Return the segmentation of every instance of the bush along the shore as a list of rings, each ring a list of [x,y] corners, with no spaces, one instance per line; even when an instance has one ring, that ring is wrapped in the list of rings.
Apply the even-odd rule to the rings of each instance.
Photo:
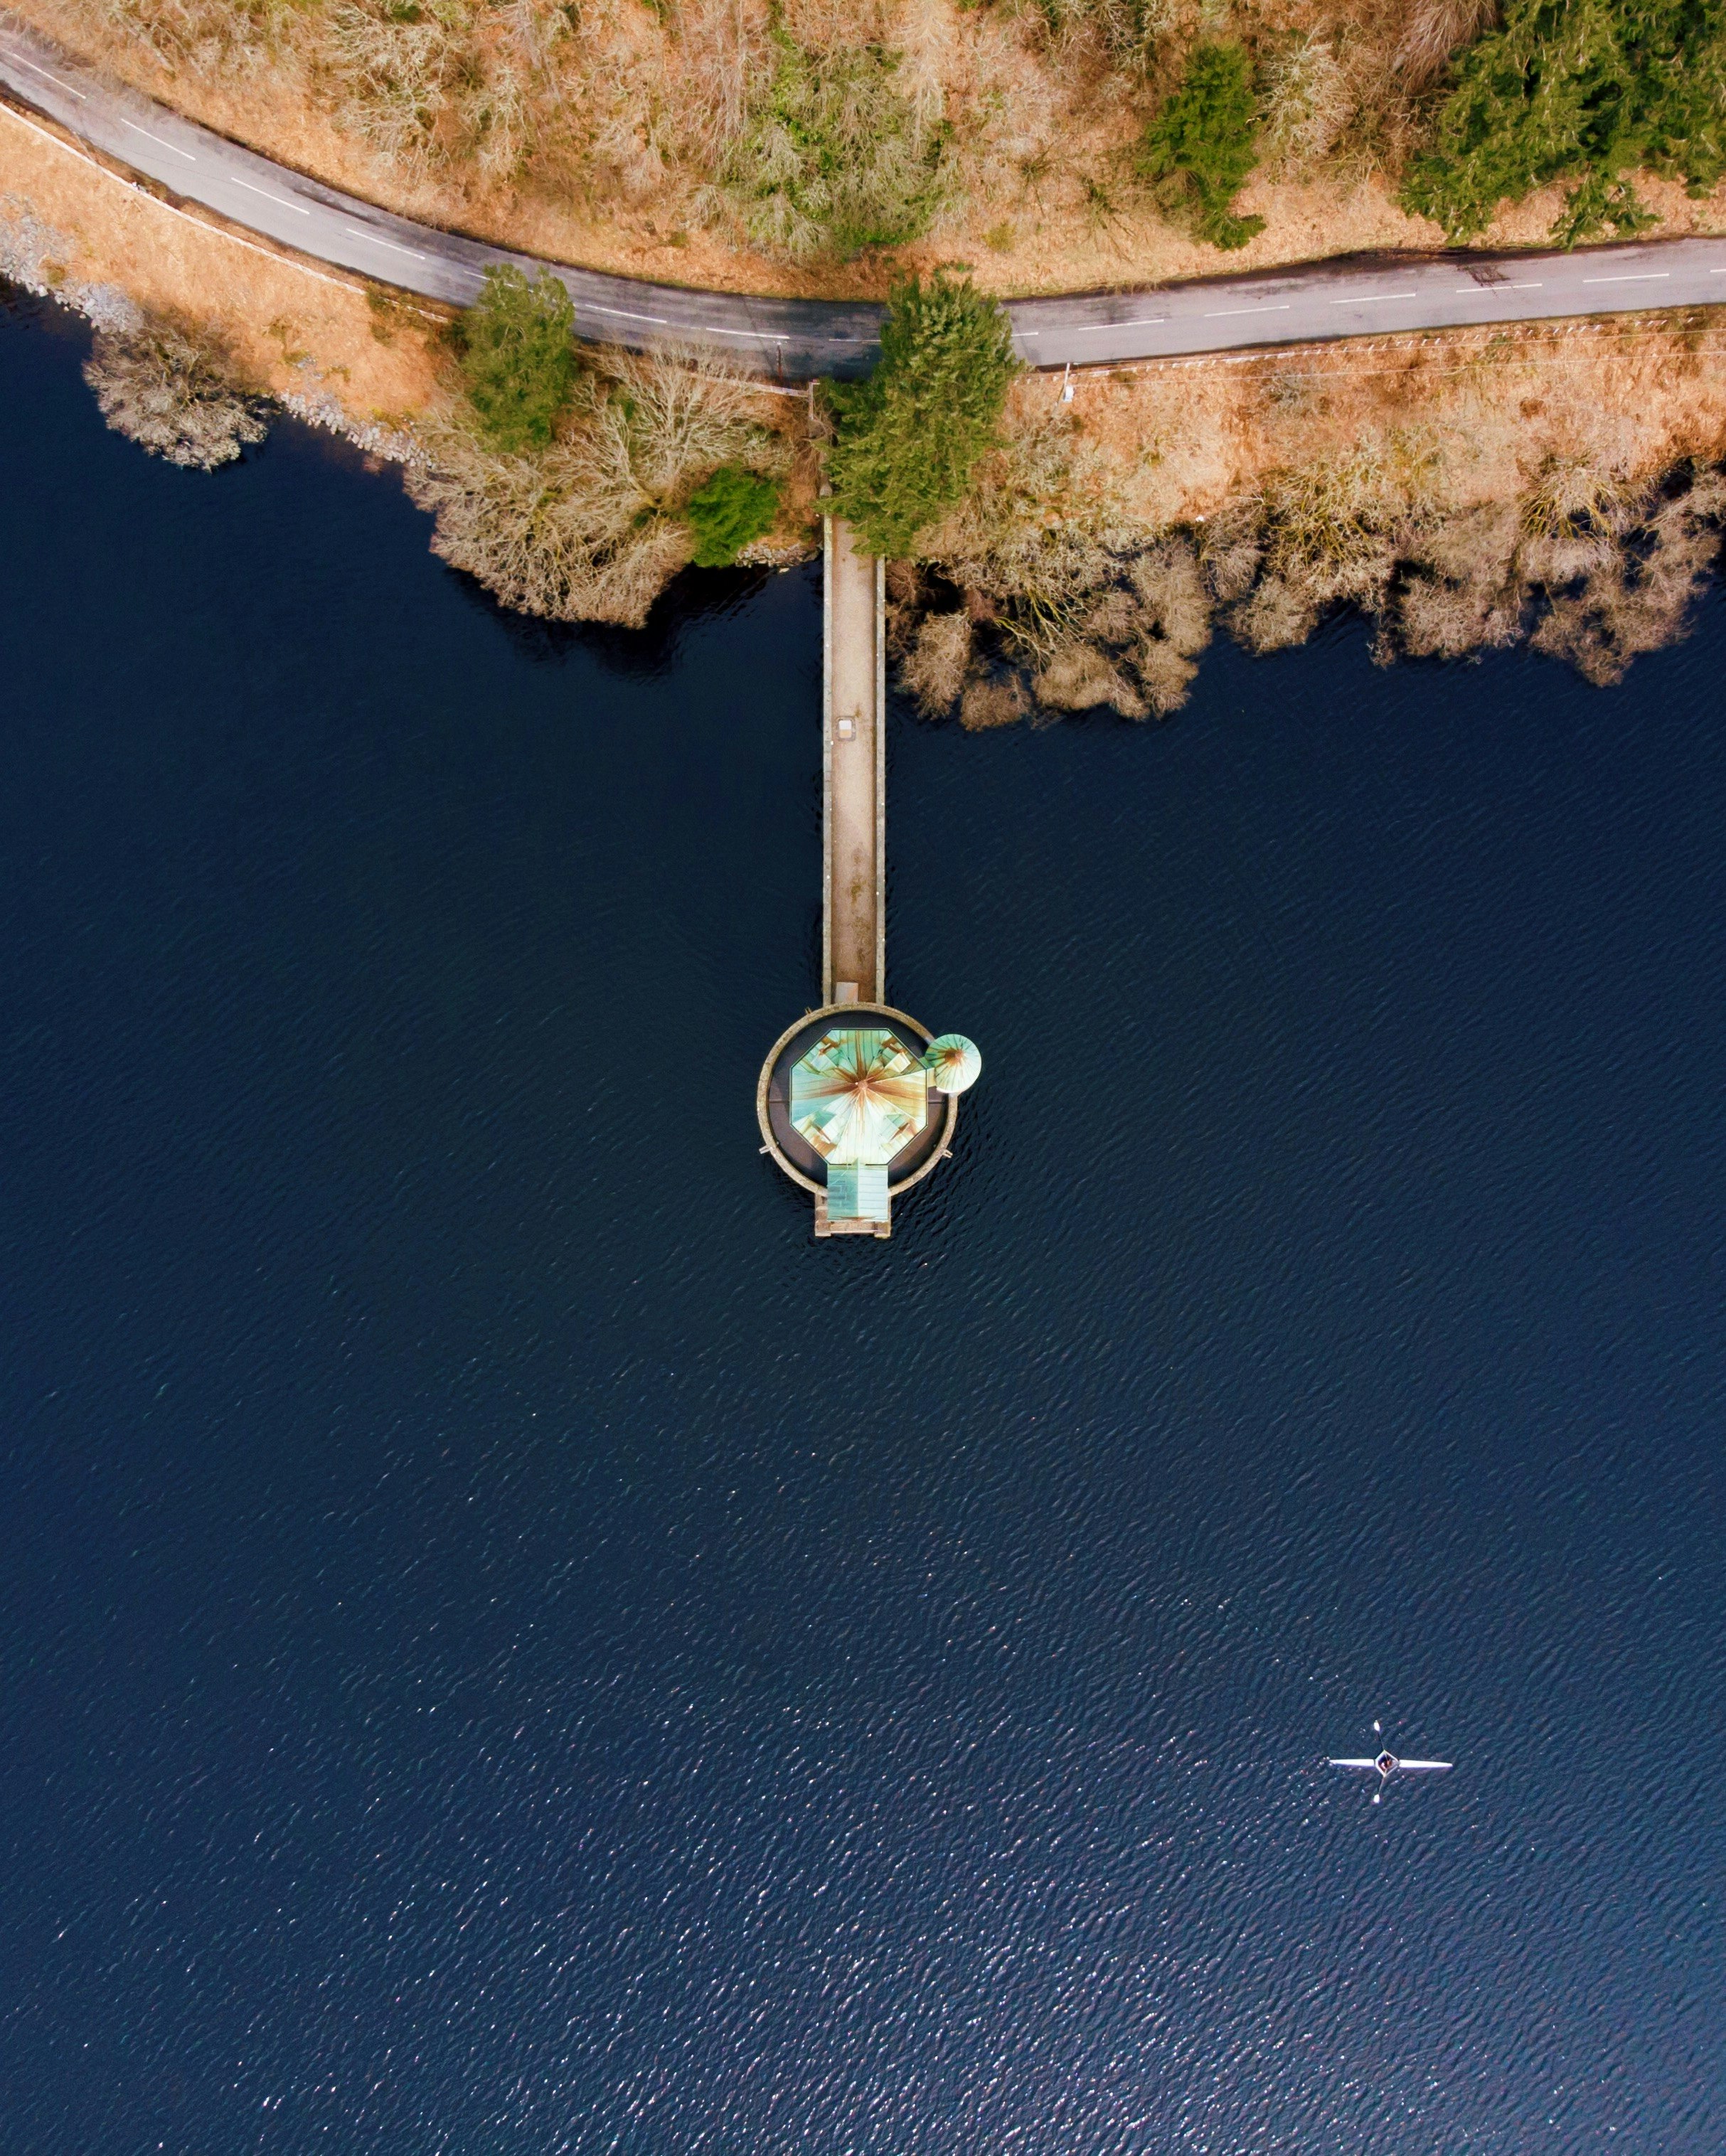
[[[827,464],[837,513],[850,520],[867,550],[888,557],[912,553],[919,534],[948,514],[964,497],[978,459],[994,442],[1009,386],[1020,368],[1013,352],[1009,326],[1000,306],[964,280],[937,270],[927,283],[917,277],[895,286],[882,332],[881,357],[869,377],[858,384],[829,383],[825,393],[835,429]]]
[[[1297,646],[1337,608],[1354,607],[1376,623],[1374,657],[1463,658],[1525,640],[1604,686],[1621,679],[1634,659],[1684,634],[1694,601],[1719,552],[1726,473],[1692,461],[1639,476],[1581,447],[1547,454],[1497,496],[1447,501],[1430,462],[1395,434],[1369,434],[1346,449],[1272,470],[1203,520],[1157,530],[1128,512],[1107,459],[1048,413],[1024,416],[981,465],[966,502],[927,538],[920,559],[891,565],[889,630],[902,683],[931,717],[956,708],[968,727],[1105,707],[1138,720],[1179,709],[1215,624],[1256,654]]]
[[[259,401],[240,385],[232,358],[213,334],[157,316],[131,328],[99,327],[84,372],[108,427],[170,463],[189,469],[212,470],[239,458],[244,446],[263,440],[268,430]]]
[[[736,463],[721,465],[689,498],[684,514],[694,536],[693,566],[704,568],[734,565],[743,549],[762,537],[772,526],[778,509],[779,489],[777,482]]]
[[[465,387],[484,441],[495,451],[518,454],[548,446],[571,398],[577,374],[572,300],[564,285],[547,270],[532,282],[513,265],[493,265],[485,271],[481,295],[463,315],[455,332]]]
[[[1165,208],[1186,216],[1198,236],[1222,249],[1238,249],[1265,228],[1261,216],[1241,217],[1233,209],[1234,198],[1257,163],[1258,110],[1247,54],[1240,45],[1206,40],[1193,47],[1180,85],[1145,128],[1138,158],[1141,176],[1153,183]]]

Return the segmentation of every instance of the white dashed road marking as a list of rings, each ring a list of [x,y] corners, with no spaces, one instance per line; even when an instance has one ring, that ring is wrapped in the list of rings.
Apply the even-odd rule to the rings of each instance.
[[[56,85],[72,96],[80,101],[87,101],[85,93],[74,88],[61,78],[22,54],[14,55],[18,63]]]
[[[142,126],[122,116],[121,124],[163,149],[189,162],[199,162],[194,155],[158,136]]]
[[[309,207],[294,203],[284,197],[235,177],[231,182],[235,186],[300,214],[311,215]]]
[[[359,235],[370,244],[381,249],[408,256],[416,259],[425,260],[432,259],[422,251],[403,246],[382,239],[374,234],[362,230]]]

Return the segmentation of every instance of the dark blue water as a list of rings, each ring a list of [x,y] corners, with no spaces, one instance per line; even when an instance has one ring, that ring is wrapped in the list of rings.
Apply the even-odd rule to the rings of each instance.
[[[951,1164],[902,1209],[891,1244],[814,1245],[806,1202],[758,1158],[752,1092],[761,1055],[814,993],[819,880],[818,590],[806,574],[683,592],[646,639],[532,634],[501,619],[435,562],[394,480],[291,427],[227,475],[178,475],[102,431],[64,323],[27,313],[0,327],[4,1089],[0,2056],[7,2156],[239,2156],[239,2152],[909,2156],[1612,2150],[1712,2156],[1726,2146],[1726,1608],[1721,1076],[1726,1064],[1726,606],[1605,695],[1537,660],[1375,672],[1354,626],[1271,664],[1219,649],[1179,721],[967,737],[900,716],[891,739],[890,989],[927,1024],[972,1033],[987,1059]],[[1460,1763],[1374,1808],[1323,1755],[1371,1750],[1375,1716],[1400,1748]]]

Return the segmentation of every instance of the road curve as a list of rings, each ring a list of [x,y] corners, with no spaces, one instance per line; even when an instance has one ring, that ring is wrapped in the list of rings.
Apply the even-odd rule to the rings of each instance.
[[[0,86],[110,158],[235,225],[335,267],[455,306],[472,301],[488,265],[549,266],[570,290],[580,336],[639,347],[673,340],[725,353],[747,369],[789,382],[865,373],[874,360],[882,310],[874,303],[790,299],[696,290],[551,263],[402,218],[265,158],[104,77],[0,11]],[[1562,252],[1378,255],[1165,285],[1134,291],[1035,298],[1007,303],[1018,352],[1031,367],[1081,367],[1471,325],[1608,314],[1726,302],[1726,239],[1687,238]]]

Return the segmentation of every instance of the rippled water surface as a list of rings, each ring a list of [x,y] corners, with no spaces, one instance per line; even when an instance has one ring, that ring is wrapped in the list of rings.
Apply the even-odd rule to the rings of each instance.
[[[765,1048],[816,993],[819,595],[807,573],[685,592],[645,639],[537,634],[502,620],[436,562],[393,480],[294,428],[214,479],[173,473],[101,431],[65,325],[28,312],[0,326],[4,1086],[0,2053],[8,2153],[948,2156],[1628,2151],[1713,2156],[1726,2144],[1726,1687],[1720,1102],[1726,1021],[1726,607],[1607,695],[1533,660],[1374,671],[1358,625],[1272,663],[1216,650],[1179,720],[967,737],[897,714],[891,742],[889,988],[927,1024],[973,1034],[987,1065],[943,1176],[903,1207],[890,1244],[814,1245],[805,1203],[758,1156],[752,1087]],[[1323,1755],[1372,1749],[1374,1717],[1400,1748],[1460,1763],[1374,1808]]]

